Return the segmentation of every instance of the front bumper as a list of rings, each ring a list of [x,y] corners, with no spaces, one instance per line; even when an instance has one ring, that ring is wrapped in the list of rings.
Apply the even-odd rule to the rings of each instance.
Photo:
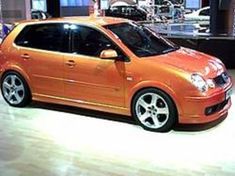
[[[229,109],[232,105],[231,101],[231,97],[227,99],[226,98],[226,92],[233,88],[231,83],[230,85],[214,94],[209,96],[199,97],[186,97],[185,100],[186,100],[183,106],[183,113],[179,115],[179,123],[184,124],[199,124],[206,123],[214,121],[227,114]],[[214,108],[212,113],[207,113],[208,108],[212,108],[210,107]]]

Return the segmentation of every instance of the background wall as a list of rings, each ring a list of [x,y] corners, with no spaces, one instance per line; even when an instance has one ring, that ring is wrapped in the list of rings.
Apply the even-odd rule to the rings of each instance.
[[[3,22],[6,23],[11,23],[22,20],[26,19],[30,19],[30,0],[2,0],[2,14]]]
[[[228,26],[229,30],[228,31],[229,35],[231,35],[235,36],[235,0],[231,0],[230,4],[229,5],[230,9],[229,7],[228,14],[228,20],[229,18],[228,22]]]
[[[65,16],[88,16],[89,14],[89,6],[93,5],[92,0],[81,0],[77,1],[73,0],[60,0],[60,7],[61,5],[60,12],[60,16],[64,17]]]

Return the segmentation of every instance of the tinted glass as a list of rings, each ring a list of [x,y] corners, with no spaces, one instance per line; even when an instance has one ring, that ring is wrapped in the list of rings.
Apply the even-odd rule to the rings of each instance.
[[[154,56],[154,55],[163,54],[169,52],[174,51],[179,48],[179,47],[167,40],[160,36],[150,29],[134,23],[122,23],[118,24],[105,26],[107,28],[117,35],[122,42],[136,55],[139,57]]]
[[[27,47],[39,49],[54,51],[68,52],[69,48],[69,29],[68,29],[64,27],[66,25],[62,24],[40,24],[38,25],[33,25],[25,27],[23,30],[16,39],[15,42],[17,45]]]
[[[42,17],[41,13],[34,12],[33,11],[31,15],[32,19],[42,19]]]
[[[96,57],[99,57],[101,52],[106,49],[113,49],[117,51],[119,56],[121,57],[125,57],[124,56],[121,51],[116,47],[118,46],[113,45],[112,41],[106,37],[103,33],[99,32],[99,31],[89,27],[83,26],[73,25],[73,27],[71,27],[72,33],[72,52],[78,54]]]
[[[209,16],[210,14],[210,10],[208,9],[204,10],[202,10],[199,15],[202,16]]]
[[[155,0],[155,4],[158,5],[162,5],[163,1],[164,0]]]
[[[120,12],[120,8],[116,7],[112,7],[110,10],[112,14],[119,14]]]
[[[131,7],[129,7],[125,8],[126,11],[124,12],[128,15],[132,15],[132,14],[135,9]]]

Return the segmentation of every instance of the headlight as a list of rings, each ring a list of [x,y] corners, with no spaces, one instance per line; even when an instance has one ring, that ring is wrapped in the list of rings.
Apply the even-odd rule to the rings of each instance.
[[[210,87],[208,88],[215,88],[215,84],[213,80],[211,79],[209,79],[206,81],[208,86]]]
[[[204,92],[208,90],[208,86],[207,82],[203,79],[203,77],[198,74],[192,74],[191,77],[192,84],[199,90],[202,92]]]
[[[220,59],[216,58],[214,58],[217,63],[218,61],[218,63],[223,65],[223,63]]]

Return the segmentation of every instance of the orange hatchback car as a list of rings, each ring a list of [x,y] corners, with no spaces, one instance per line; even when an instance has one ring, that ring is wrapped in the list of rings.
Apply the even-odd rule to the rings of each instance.
[[[19,23],[5,39],[1,45],[0,60],[1,91],[4,98],[9,105],[17,107],[22,107],[26,105],[32,100],[69,105],[131,116],[135,118],[139,125],[148,130],[161,132],[170,130],[177,123],[187,124],[191,123],[196,124],[210,122],[227,115],[231,102],[232,81],[220,59],[189,49],[177,46],[159,35],[150,29],[128,20],[103,17],[71,17],[69,18],[54,19],[39,21],[28,21]]]

